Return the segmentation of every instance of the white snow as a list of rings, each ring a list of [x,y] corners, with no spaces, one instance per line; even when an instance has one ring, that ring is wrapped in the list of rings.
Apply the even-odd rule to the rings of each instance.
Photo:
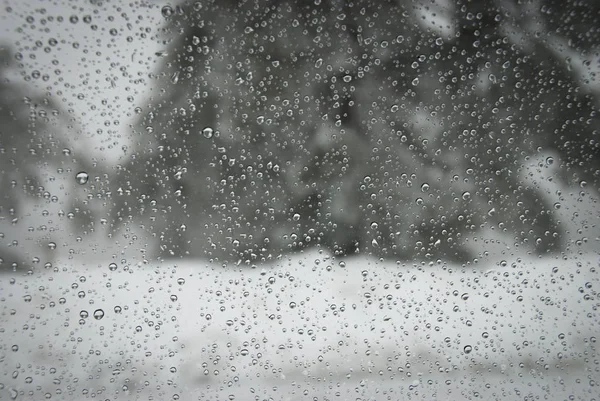
[[[168,260],[155,265],[121,266],[112,272],[107,265],[112,261],[72,260],[56,263],[53,271],[37,271],[30,275],[7,274],[0,278],[0,400],[21,392],[16,399],[40,399],[47,393],[59,399],[172,399],[224,399],[230,395],[239,399],[301,399],[340,393],[341,398],[433,397],[447,393],[483,396],[484,400],[505,392],[510,400],[521,394],[547,395],[594,394],[590,381],[598,382],[596,336],[600,303],[597,253],[540,258],[508,258],[503,262],[463,267],[444,264],[396,264],[363,257],[339,259],[314,251],[282,258],[267,265],[224,267],[193,260]],[[97,321],[92,314],[100,308],[105,315]],[[90,316],[81,319],[83,310]]]

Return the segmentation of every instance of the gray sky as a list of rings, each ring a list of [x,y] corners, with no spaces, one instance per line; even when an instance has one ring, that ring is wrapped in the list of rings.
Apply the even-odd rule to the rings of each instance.
[[[101,161],[116,162],[125,154],[121,148],[131,139],[131,130],[128,126],[133,120],[136,107],[144,108],[145,101],[153,85],[149,81],[149,75],[159,58],[155,53],[160,49],[155,36],[162,23],[161,4],[87,1],[68,1],[56,2],[33,0],[20,1],[4,0],[0,14],[0,27],[2,43],[11,45],[13,50],[21,53],[23,68],[16,73],[31,77],[28,85],[44,93],[49,93],[58,100],[64,110],[72,110],[72,116],[79,120],[83,131],[83,135],[69,134],[74,149],[86,148],[86,155],[91,155]],[[12,77],[16,82],[25,83],[24,76],[16,75]],[[39,78],[33,78],[39,70]]]

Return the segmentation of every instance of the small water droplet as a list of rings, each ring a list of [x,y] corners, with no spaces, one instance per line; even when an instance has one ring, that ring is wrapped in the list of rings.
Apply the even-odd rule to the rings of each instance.
[[[412,85],[415,86],[419,85],[419,78],[415,78],[414,80],[413,78]]]
[[[472,346],[470,345],[466,345],[464,348],[465,355],[466,354],[468,354],[472,352]]]
[[[78,173],[77,172],[76,178],[77,182],[81,185],[87,184],[89,177],[88,173],[82,171]]]
[[[117,270],[118,267],[116,263],[110,263],[109,266],[108,265],[110,271],[114,271]]]
[[[93,315],[96,320],[101,320],[104,316],[104,311],[102,309],[99,309],[95,310]]]
[[[164,18],[168,18],[172,16],[174,11],[172,7],[168,5],[166,5],[161,9],[161,13]]]
[[[204,137],[208,139],[212,138],[214,133],[213,129],[210,127],[205,127],[202,132]]]
[[[430,188],[430,185],[428,183],[424,183],[421,188],[422,192],[428,192]]]

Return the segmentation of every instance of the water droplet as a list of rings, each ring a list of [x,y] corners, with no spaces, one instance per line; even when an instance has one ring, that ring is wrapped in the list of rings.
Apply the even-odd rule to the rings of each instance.
[[[467,200],[470,199],[471,195],[470,192],[466,191],[462,194],[462,196],[463,200]]]
[[[114,271],[117,270],[118,267],[116,263],[110,263],[109,266],[108,265],[110,271]]]
[[[546,162],[547,165],[551,165],[555,162],[554,161],[553,157],[547,157]]]
[[[56,248],[56,243],[52,242],[49,242],[48,244],[48,248],[51,250],[55,250]]]
[[[557,210],[561,208],[561,204],[560,202],[556,202],[555,204],[554,202],[554,208]]]
[[[178,277],[177,282],[179,285],[183,285],[185,283],[185,279],[183,278],[179,278]]]
[[[202,132],[204,137],[208,139],[212,138],[214,133],[213,129],[210,127],[205,127]]]
[[[167,5],[168,6],[164,6],[161,10],[161,13],[164,18],[168,18],[172,16],[174,11],[173,12],[173,8],[171,6]]]
[[[247,356],[249,353],[248,349],[242,349],[240,352],[241,355],[243,356]]]
[[[292,301],[292,302],[289,303],[289,307],[292,308],[292,309],[296,307],[296,303]]]
[[[430,185],[428,183],[424,183],[421,188],[422,192],[428,192],[430,188]]]
[[[293,220],[295,221],[299,221],[301,216],[299,216],[301,215],[297,213],[293,215]]]
[[[415,78],[414,80],[413,78],[412,84],[413,86],[417,86],[418,85],[420,81],[419,82],[419,78]]]
[[[464,293],[461,295],[461,299],[466,301],[469,297],[468,293]]]
[[[78,173],[77,172],[76,178],[77,182],[81,185],[87,184],[89,177],[88,173],[82,171]]]
[[[472,346],[470,345],[466,345],[464,348],[465,355],[466,354],[468,354],[472,352]]]
[[[352,81],[352,76],[350,75],[346,75],[343,77],[343,81],[346,83],[348,83]]]
[[[102,309],[99,309],[95,310],[93,315],[96,320],[101,320],[104,316],[104,311]]]

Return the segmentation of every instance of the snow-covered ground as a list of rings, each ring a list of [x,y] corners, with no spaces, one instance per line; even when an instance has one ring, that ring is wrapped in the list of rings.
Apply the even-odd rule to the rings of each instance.
[[[64,238],[53,265],[0,275],[0,400],[79,399],[124,400],[221,399],[351,399],[356,400],[507,399],[587,400],[597,398],[600,375],[598,348],[600,296],[598,202],[592,191],[568,187],[556,179],[555,167],[547,163],[547,154],[531,159],[522,172],[525,183],[543,188],[550,204],[561,203],[557,215],[562,222],[565,253],[538,258],[515,246],[513,238],[498,236],[498,230],[483,231],[471,240],[479,261],[463,266],[434,262],[393,263],[363,256],[339,259],[317,250],[276,258],[265,264],[230,266],[199,260],[150,261],[143,258],[144,238],[121,244],[115,235],[112,245],[99,242],[93,247]]]
[[[466,268],[444,264],[396,264],[362,257],[339,259],[314,251],[282,258],[266,265],[225,267],[200,261],[166,261],[152,265],[109,266],[110,260],[66,260],[30,275],[5,275],[0,278],[0,399],[80,399],[91,398],[115,400],[212,399],[439,399],[523,399],[528,395],[557,399],[591,399],[597,393],[600,377],[597,352],[600,256],[594,253],[537,258],[513,258]]]

